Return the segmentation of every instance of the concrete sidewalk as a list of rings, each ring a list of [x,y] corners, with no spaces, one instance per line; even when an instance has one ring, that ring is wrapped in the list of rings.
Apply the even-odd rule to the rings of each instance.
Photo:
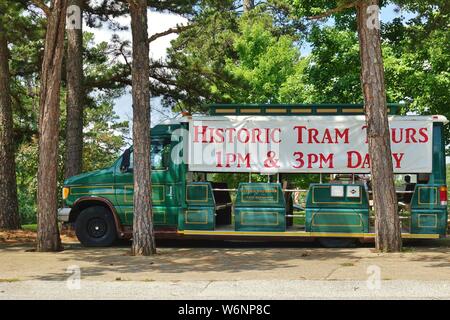
[[[72,282],[68,283],[73,289],[69,289],[66,281],[39,281],[33,280],[7,283],[0,283],[0,299],[144,299],[450,299],[450,281],[381,281],[378,288],[372,282],[360,281],[326,281],[290,280],[197,281],[167,282],[166,281],[140,282],[133,281],[127,282],[80,281],[80,289],[74,289]]]
[[[0,299],[26,298],[41,299],[68,298],[118,298],[155,299],[188,298],[202,299],[207,298],[260,298],[264,299],[343,298],[430,298],[449,299],[450,265],[450,239],[410,242],[402,253],[388,254],[378,253],[370,246],[341,249],[326,249],[311,244],[289,243],[257,243],[204,241],[200,242],[158,242],[158,254],[150,257],[133,257],[129,255],[129,243],[121,247],[105,248],[84,248],[78,243],[65,243],[65,251],[56,253],[42,253],[32,252],[33,244],[0,244]],[[66,288],[67,279],[81,279],[81,290],[70,290]],[[367,286],[367,281],[381,281],[380,289]]]

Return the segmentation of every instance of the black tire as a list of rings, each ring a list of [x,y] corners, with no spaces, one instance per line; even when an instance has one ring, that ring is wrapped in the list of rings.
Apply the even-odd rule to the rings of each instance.
[[[114,218],[109,210],[100,206],[94,206],[85,209],[81,212],[76,221],[76,227],[75,229],[77,238],[83,246],[90,247],[104,247],[111,246],[117,238],[117,233]]]
[[[322,246],[328,248],[351,248],[355,247],[357,243],[357,239],[353,238],[331,238],[322,237],[318,238],[318,240],[321,245]]]

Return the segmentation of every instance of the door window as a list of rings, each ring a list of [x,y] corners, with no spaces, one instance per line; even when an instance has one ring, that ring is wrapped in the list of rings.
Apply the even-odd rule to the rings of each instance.
[[[170,147],[170,143],[167,141],[163,141],[158,140],[152,141],[151,148],[151,164],[152,170],[166,170],[168,166],[168,159]],[[130,154],[130,164],[128,168],[133,169],[134,164],[133,160],[134,158],[134,154],[132,151]]]

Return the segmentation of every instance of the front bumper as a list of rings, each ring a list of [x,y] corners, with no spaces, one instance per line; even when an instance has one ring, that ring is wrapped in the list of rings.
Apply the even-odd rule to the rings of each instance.
[[[68,222],[69,220],[71,209],[72,208],[59,208],[58,211],[58,220],[61,222]]]

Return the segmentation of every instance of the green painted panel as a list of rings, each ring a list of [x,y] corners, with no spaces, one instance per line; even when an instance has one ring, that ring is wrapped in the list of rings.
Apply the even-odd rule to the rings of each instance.
[[[435,122],[433,125],[433,142],[432,146],[433,150],[433,155],[432,159],[433,163],[432,168],[433,166],[432,172],[429,183],[432,184],[437,184],[446,185],[446,155],[445,150],[444,125],[443,123]]]
[[[160,225],[169,226],[176,226],[178,222],[179,207],[153,206],[153,221],[156,226]],[[116,207],[122,224],[127,225],[133,225],[133,205],[129,206],[124,206]]]
[[[433,206],[438,204],[438,188],[436,187],[420,187],[418,191],[418,203],[422,205],[431,205]]]
[[[155,203],[164,203],[166,199],[166,188],[169,186],[163,185],[152,185],[152,202]]]
[[[214,206],[214,200],[211,183],[207,182],[195,182],[186,184],[186,201],[189,207],[194,206]]]
[[[257,207],[272,207],[285,208],[285,201],[281,187],[281,184],[277,183],[240,183],[238,188],[235,207],[237,208],[240,207],[248,208]]]
[[[235,208],[235,230],[240,231],[285,231],[286,227],[285,208],[275,208],[271,207],[267,208],[259,208]]]
[[[369,210],[352,210],[338,209],[334,210],[330,209],[306,209],[306,231],[311,232],[352,232],[359,233],[368,232],[369,228]]]
[[[411,205],[412,209],[426,209],[441,208],[445,210],[446,206],[441,205],[439,197],[439,189],[441,185],[431,184],[417,184],[412,198]]]
[[[156,184],[152,184],[152,200],[153,204],[158,205],[166,204],[171,205],[177,202],[176,196],[178,194],[173,192],[173,188],[177,187],[173,185]],[[133,204],[133,198],[134,189],[132,184],[123,185],[117,184],[117,189],[120,190],[120,194],[117,194],[117,197],[121,197],[117,200],[124,204]]]
[[[438,234],[445,235],[447,228],[447,219],[448,215],[446,210],[413,210],[411,217],[411,233],[416,234]]]
[[[368,199],[365,187],[361,184],[350,184],[346,185],[342,184],[311,184],[307,195],[306,208],[340,208],[363,209],[368,209]],[[340,188],[341,194],[333,194],[333,189],[337,188]]]
[[[215,206],[214,197],[212,191],[212,185],[208,182],[193,182],[186,185],[186,202],[188,206],[187,209],[180,211],[179,220],[179,230],[214,230],[215,222]]]
[[[422,184],[417,184],[412,198],[411,205],[412,214],[420,212],[424,212],[428,211],[433,212],[437,210],[442,211],[446,213],[447,211],[447,205],[442,205],[440,201],[439,194],[439,189],[442,185]]]
[[[215,211],[214,207],[193,207],[180,211],[178,225],[179,223],[179,230],[214,230],[215,220]]]

